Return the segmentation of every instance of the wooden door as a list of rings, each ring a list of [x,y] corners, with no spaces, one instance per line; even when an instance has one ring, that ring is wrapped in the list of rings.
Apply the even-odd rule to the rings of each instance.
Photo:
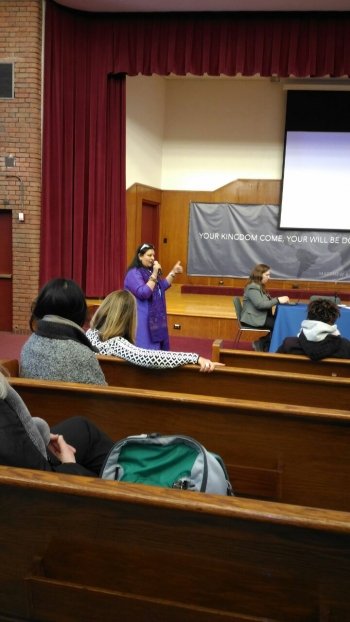
[[[144,243],[146,242],[153,245],[157,250],[159,237],[159,205],[160,204],[144,200],[142,202],[142,213],[141,236],[141,242]]]
[[[12,331],[12,212],[9,210],[0,210],[0,330],[5,331]]]

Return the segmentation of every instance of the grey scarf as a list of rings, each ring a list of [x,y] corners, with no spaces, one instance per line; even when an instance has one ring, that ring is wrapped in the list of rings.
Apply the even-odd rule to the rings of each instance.
[[[9,384],[7,393],[6,400],[10,406],[16,413],[31,440],[46,460],[47,458],[46,446],[50,443],[50,429],[46,421],[38,417],[32,417],[29,412],[25,404],[21,398]]]

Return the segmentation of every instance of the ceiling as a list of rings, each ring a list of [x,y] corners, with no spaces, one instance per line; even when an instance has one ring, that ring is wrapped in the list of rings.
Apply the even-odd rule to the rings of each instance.
[[[199,11],[201,12],[211,11],[216,12],[231,11],[350,11],[350,5],[349,0],[56,0],[57,3],[74,9],[92,12],[189,12]]]

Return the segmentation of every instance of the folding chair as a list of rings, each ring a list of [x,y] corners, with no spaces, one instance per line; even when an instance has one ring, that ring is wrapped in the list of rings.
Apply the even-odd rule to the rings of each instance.
[[[243,326],[242,327],[241,320],[242,306],[240,298],[236,295],[233,299],[233,303],[235,308],[237,320],[237,332],[234,341],[238,343],[243,332],[263,333],[267,334],[271,332],[269,329],[261,329],[253,327]]]

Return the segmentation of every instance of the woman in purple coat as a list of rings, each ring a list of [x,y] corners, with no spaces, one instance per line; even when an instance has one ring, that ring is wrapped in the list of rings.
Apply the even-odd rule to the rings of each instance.
[[[182,273],[183,269],[179,260],[165,278],[161,278],[161,265],[155,258],[155,250],[153,245],[145,243],[138,247],[135,256],[128,269],[124,283],[124,288],[135,295],[137,302],[137,317],[136,346],[156,350],[169,350],[169,338],[168,331],[165,292],[172,284],[176,274]]]

